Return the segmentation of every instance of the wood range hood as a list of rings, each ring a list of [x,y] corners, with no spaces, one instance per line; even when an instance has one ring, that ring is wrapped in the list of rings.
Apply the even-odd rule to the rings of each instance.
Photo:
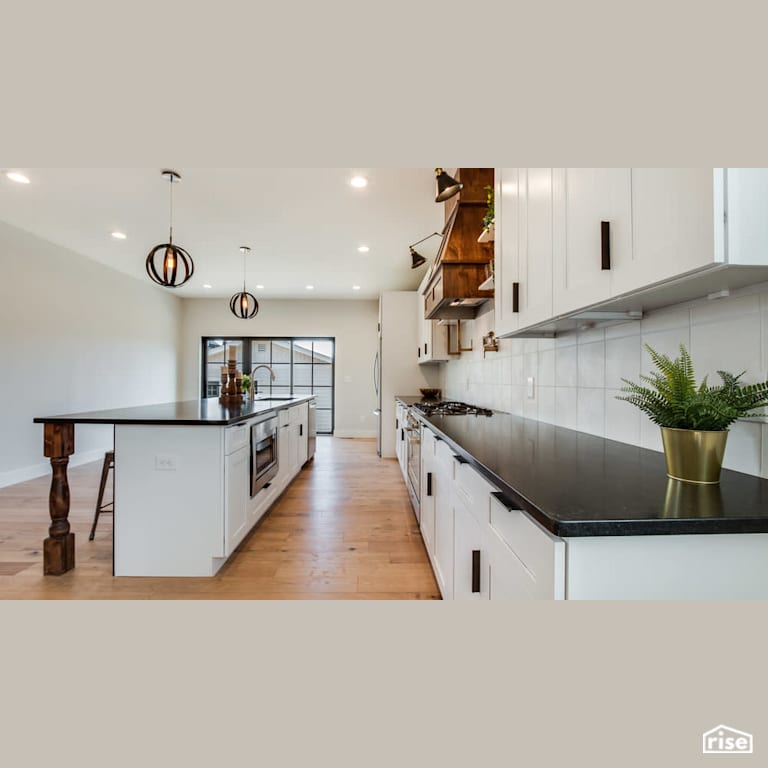
[[[425,300],[425,319],[473,319],[480,305],[495,295],[493,290],[479,290],[478,286],[486,279],[486,265],[494,256],[494,243],[479,243],[478,238],[483,230],[483,221],[487,208],[487,186],[494,186],[494,172],[492,168],[463,168],[456,171],[455,178],[463,184],[462,190],[444,204],[446,221],[442,243],[433,263],[424,292]]]

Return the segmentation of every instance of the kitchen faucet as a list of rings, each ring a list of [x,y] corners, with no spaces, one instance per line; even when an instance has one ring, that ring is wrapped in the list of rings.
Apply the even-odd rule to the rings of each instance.
[[[251,400],[253,400],[255,395],[258,393],[258,386],[254,375],[256,370],[260,368],[265,368],[269,370],[271,377],[271,381],[275,381],[275,375],[273,369],[269,365],[263,364],[259,364],[252,369],[250,377],[251,380],[250,393]]]

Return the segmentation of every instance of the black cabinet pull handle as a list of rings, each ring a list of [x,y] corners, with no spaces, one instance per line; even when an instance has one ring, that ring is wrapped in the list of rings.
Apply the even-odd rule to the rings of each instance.
[[[404,429],[401,429],[401,441],[405,440],[404,439]]]
[[[611,270],[610,238],[610,222],[606,221],[601,221],[601,270]]]
[[[512,313],[519,313],[519,282],[513,282],[512,287]]]
[[[478,593],[481,591],[480,584],[480,558],[481,550],[472,550],[472,593]]]
[[[303,424],[300,424],[300,436],[303,436]]]
[[[513,512],[520,512],[521,510],[520,506],[517,505],[509,500],[500,492],[491,492],[491,496],[497,499],[497,501],[505,507],[508,511]]]
[[[420,359],[421,354],[421,350],[420,345],[417,350],[417,355]]]
[[[430,497],[432,496],[432,473],[428,471],[427,476],[427,496]]]

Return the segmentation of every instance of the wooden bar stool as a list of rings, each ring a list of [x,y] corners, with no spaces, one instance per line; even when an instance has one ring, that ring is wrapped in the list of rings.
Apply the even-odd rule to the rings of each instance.
[[[97,523],[101,513],[110,514],[114,515],[114,451],[107,451],[105,455],[102,470],[98,497],[96,505],[95,514],[89,537],[90,542],[94,539]],[[110,470],[113,470],[113,482],[112,493],[113,501],[103,504],[103,498],[108,476]]]

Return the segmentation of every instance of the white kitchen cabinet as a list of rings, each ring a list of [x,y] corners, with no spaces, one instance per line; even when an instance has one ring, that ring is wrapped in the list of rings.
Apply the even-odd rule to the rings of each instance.
[[[497,215],[495,243],[495,332],[498,337],[546,320],[553,315],[553,209],[555,168],[518,168],[512,169],[496,169],[496,193],[500,202]]]
[[[722,205],[723,198],[728,201],[725,210],[727,218],[725,253],[719,259],[734,265],[768,265],[768,217],[765,213],[768,209],[768,168],[729,168],[727,169],[715,169],[714,190],[716,210]]]
[[[437,445],[436,457],[432,482],[432,491],[434,498],[434,553],[433,562],[435,574],[443,599],[453,599],[454,537],[454,521],[452,497],[452,477],[445,464],[438,455],[440,448],[446,444],[440,440]]]
[[[504,502],[494,494],[490,501],[490,517],[487,532],[490,566],[489,599],[565,599],[565,542],[544,529],[523,511]]]
[[[487,600],[489,596],[489,578],[490,574],[488,554],[482,527],[468,507],[465,499],[460,492],[456,492],[453,499],[454,539],[454,561],[453,600]]]
[[[631,260],[632,250],[632,197],[631,168],[566,168],[554,169],[553,188],[553,316],[571,312],[609,299],[612,295],[611,274],[627,267]],[[603,222],[608,222],[608,240],[610,251],[610,267],[603,262]]]
[[[280,491],[286,487],[293,475],[295,450],[294,440],[292,438],[294,432],[290,424],[287,420],[286,423],[279,426],[278,433],[278,474],[274,482]],[[285,412],[287,414],[287,408]]]
[[[247,533],[251,526],[248,514],[250,454],[250,446],[246,445],[225,457],[225,478],[224,482],[225,490],[225,556],[230,556]]]
[[[452,599],[453,587],[454,524],[453,511],[454,455],[446,442],[440,438],[432,436],[431,442],[424,440],[421,446],[427,445],[427,449],[421,448],[428,457],[427,470],[429,474],[426,479],[429,503],[426,513],[433,521],[424,521],[432,542],[427,547],[430,554],[433,568],[443,599]]]
[[[423,294],[430,276],[428,271],[418,289],[418,309],[417,326],[419,333],[418,346],[416,352],[418,364],[447,362],[450,358],[448,351],[448,333],[447,326],[439,325],[437,320],[426,319],[426,298]]]
[[[293,434],[294,448],[293,462],[294,474],[297,473],[306,462],[308,455],[308,406],[306,402],[291,408],[291,426]]]
[[[511,168],[496,168],[494,173],[495,185],[494,294],[495,328],[495,336],[504,336],[519,330],[519,320],[518,303],[515,299],[515,294],[519,289],[519,270],[521,239],[522,238],[520,216],[521,203],[520,198],[522,193],[520,177],[525,169]]]
[[[434,453],[435,439],[433,433],[425,427],[422,431],[421,456],[420,491],[420,507],[419,522],[422,538],[431,562],[434,558],[435,522],[435,497],[434,493],[435,459]]]
[[[712,266],[715,262],[714,211],[715,199],[713,186],[715,177],[711,168],[631,168],[632,229],[632,248],[626,258],[611,265],[611,295],[616,296],[706,267]]]
[[[551,335],[577,329],[584,321],[622,320],[648,311],[768,280],[768,168],[551,168],[551,210],[546,195],[549,183],[544,169],[497,169],[496,276],[496,336]],[[552,294],[547,293],[550,277]]]
[[[525,236],[520,248],[519,265],[519,324],[521,328],[533,325],[551,317],[553,312],[553,200],[554,168],[528,168],[520,170],[522,180],[524,174],[524,192],[520,195],[521,213],[521,233]]]

